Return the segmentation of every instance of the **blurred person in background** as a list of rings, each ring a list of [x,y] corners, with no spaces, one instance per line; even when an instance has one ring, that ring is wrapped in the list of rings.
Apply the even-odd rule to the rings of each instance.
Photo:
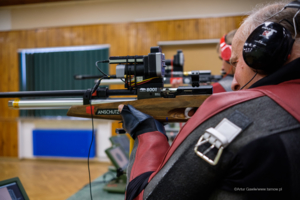
[[[217,50],[219,57],[222,61],[222,69],[221,67],[222,74],[224,74],[223,78],[219,81],[213,84],[213,93],[232,91],[231,87],[232,79],[233,81],[234,69],[232,65],[231,65],[229,61],[231,56],[231,46],[233,38],[237,30],[232,30],[227,34],[223,36],[220,40],[220,42],[217,46]]]

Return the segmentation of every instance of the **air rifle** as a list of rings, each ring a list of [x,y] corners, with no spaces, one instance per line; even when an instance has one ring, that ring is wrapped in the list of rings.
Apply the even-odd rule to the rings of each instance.
[[[163,78],[165,71],[165,60],[164,55],[159,47],[151,47],[149,55],[143,56],[131,56],[109,57],[109,60],[103,61],[97,61],[113,64],[117,64],[116,69],[116,75],[109,76],[102,72],[103,76],[99,79],[92,89],[82,90],[41,91],[8,92],[4,93],[0,93],[0,98],[15,97],[81,97],[79,98],[63,98],[41,99],[30,99],[9,101],[9,107],[20,109],[69,109],[67,115],[77,117],[94,118],[116,120],[122,120],[117,108],[119,104],[129,104],[141,111],[152,116],[156,119],[162,122],[184,122],[188,119],[185,113],[186,108],[192,107],[196,108],[200,106],[206,98],[212,94],[212,86],[202,86],[196,83],[190,87],[164,88]],[[114,90],[98,87],[103,79],[121,79],[126,89]],[[129,96],[133,95],[136,97],[130,98],[111,98],[114,96]],[[199,78],[200,74],[193,74]]]

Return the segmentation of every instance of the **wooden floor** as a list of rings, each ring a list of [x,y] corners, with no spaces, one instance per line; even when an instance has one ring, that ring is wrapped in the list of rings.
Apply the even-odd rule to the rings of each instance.
[[[19,177],[23,185],[30,200],[64,200],[71,196],[79,190],[89,182],[88,170],[86,161],[60,161],[38,160],[24,160],[1,158],[0,156],[0,181],[3,180],[15,177]],[[91,178],[93,180],[108,171],[109,163],[90,162]]]

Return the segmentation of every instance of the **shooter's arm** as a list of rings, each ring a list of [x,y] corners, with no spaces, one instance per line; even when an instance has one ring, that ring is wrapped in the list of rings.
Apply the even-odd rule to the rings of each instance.
[[[159,122],[154,119],[150,116],[143,113],[137,110],[131,106],[124,106],[123,111],[122,108],[123,105],[119,105],[119,110],[122,110],[121,114],[123,121],[123,126],[126,131],[132,136],[135,141],[134,147],[130,157],[130,163],[128,167],[128,181],[129,183],[127,187],[126,198],[128,200],[132,200],[139,196],[138,199],[142,198],[143,191],[147,184],[149,178],[153,172],[157,170],[165,154],[169,147],[168,139],[167,139],[163,125]]]

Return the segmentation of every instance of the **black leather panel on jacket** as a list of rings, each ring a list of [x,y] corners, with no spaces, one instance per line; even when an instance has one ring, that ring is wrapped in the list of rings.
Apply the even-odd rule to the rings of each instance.
[[[233,192],[247,192],[250,199],[291,199],[289,188],[291,174],[289,162],[285,148],[279,134],[276,134],[255,140],[243,147],[233,159],[232,163],[228,172],[221,185],[222,189]]]
[[[268,97],[264,96],[253,100],[236,105],[219,113],[203,123],[190,134],[176,150],[164,166],[149,183],[145,189],[144,195],[144,199],[152,200],[167,199],[177,200],[184,199],[218,199],[218,197],[225,197],[231,199],[237,196],[243,196],[246,198],[251,198],[253,194],[249,191],[244,194],[233,190],[236,185],[230,184],[247,178],[250,180],[245,173],[241,173],[238,177],[233,176],[233,168],[241,162],[236,159],[238,155],[245,158],[262,154],[257,162],[254,159],[252,165],[256,167],[263,167],[257,169],[259,174],[266,174],[266,177],[257,175],[251,177],[258,183],[256,187],[262,187],[258,182],[264,183],[264,186],[275,187],[272,183],[280,183],[285,175],[285,180],[280,187],[291,187],[293,176],[299,177],[300,171],[291,171],[291,167],[285,163],[277,163],[282,162],[294,163],[298,167],[297,161],[289,159],[286,152],[291,151],[297,151],[296,146],[283,144],[284,139],[296,131],[300,132],[300,126],[299,122],[272,100]],[[253,123],[244,131],[237,136],[229,146],[225,148],[218,164],[215,167],[209,164],[194,153],[194,147],[200,137],[204,133],[207,128],[214,127],[224,118],[228,117],[237,110],[253,120]],[[258,193],[262,198],[269,197],[274,197],[275,192],[268,192],[264,193]],[[278,169],[270,170],[270,174],[263,172],[266,168],[263,166],[271,166]],[[282,195],[297,195],[298,190],[294,190],[287,194],[287,191],[283,191]],[[261,145],[260,138],[265,138],[269,140],[265,147]],[[242,172],[249,170],[246,165],[239,170]],[[274,151],[270,156],[264,155],[263,151],[267,152]],[[299,185],[293,186],[300,188],[300,181],[294,181],[294,183]],[[283,177],[276,172],[283,171]],[[214,155],[207,156],[216,156],[212,150],[210,153]],[[274,175],[273,179],[266,178]],[[293,143],[300,143],[296,139]],[[214,191],[218,190],[218,196]],[[268,151],[264,148],[271,148]],[[235,187],[243,187],[239,185]],[[292,172],[298,175],[291,174]]]

